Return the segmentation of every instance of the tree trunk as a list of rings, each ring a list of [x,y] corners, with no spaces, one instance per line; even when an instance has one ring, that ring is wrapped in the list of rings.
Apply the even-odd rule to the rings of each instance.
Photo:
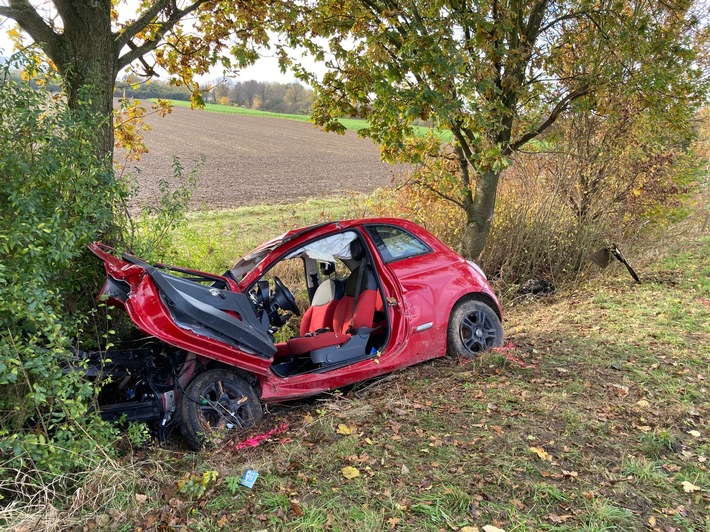
[[[473,260],[479,260],[483,250],[492,225],[498,184],[500,172],[489,170],[477,176],[475,194],[473,200],[466,209],[467,220],[462,239],[462,253],[464,257]]]
[[[101,0],[94,2],[85,2],[81,0],[71,0],[64,3],[61,14],[64,24],[64,31],[56,44],[48,54],[55,63],[60,73],[64,77],[69,107],[78,110],[88,110],[93,116],[101,119],[101,125],[97,133],[97,151],[102,160],[112,161],[114,142],[113,117],[113,91],[117,70],[118,53],[112,40],[110,13],[111,6],[109,0]],[[91,91],[82,92],[85,87],[91,87]]]

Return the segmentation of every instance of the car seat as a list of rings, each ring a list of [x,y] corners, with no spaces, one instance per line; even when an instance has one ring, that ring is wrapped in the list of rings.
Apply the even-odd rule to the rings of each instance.
[[[343,344],[349,340],[353,332],[359,329],[372,327],[376,310],[382,306],[381,298],[377,289],[377,282],[373,271],[367,260],[364,246],[360,240],[356,239],[350,243],[351,256],[354,261],[360,261],[359,265],[353,269],[346,283],[344,296],[337,303],[334,307],[332,322],[332,331],[310,336],[298,336],[287,341],[288,352],[294,355],[304,354],[317,349]]]
[[[337,304],[343,296],[345,292],[345,283],[339,280],[325,279],[318,287],[313,297],[311,305],[304,314],[300,324],[299,330],[300,336],[305,336],[306,334],[324,329],[333,330],[333,318]]]

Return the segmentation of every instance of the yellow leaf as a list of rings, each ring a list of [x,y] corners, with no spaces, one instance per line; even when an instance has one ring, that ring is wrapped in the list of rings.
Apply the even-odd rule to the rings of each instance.
[[[314,417],[310,414],[306,414],[303,419],[304,423],[309,424],[311,424],[315,422],[315,421]]]
[[[460,532],[479,532],[479,531],[478,527],[472,526],[465,526],[460,529]]]
[[[638,406],[642,408],[645,408],[649,406],[650,404],[647,400],[643,399],[641,399],[635,404]]]
[[[655,527],[656,525],[656,519],[654,516],[650,516],[648,519],[648,525],[651,527]]]
[[[353,432],[351,428],[348,426],[344,424],[339,424],[336,433],[345,435],[349,435]]]
[[[681,484],[683,488],[684,492],[689,493],[696,492],[694,491],[698,491],[701,489],[699,487],[693,484],[688,481],[683,481]]]
[[[541,460],[550,461],[552,460],[552,456],[548,453],[541,447],[529,447],[529,450],[537,455]]]
[[[697,438],[698,437],[701,435],[699,431],[695,430],[690,430],[692,431],[688,431],[688,434]]]
[[[347,466],[343,468],[342,468],[341,472],[346,479],[352,479],[359,476],[360,474],[359,470],[358,469],[351,466]]]
[[[505,532],[504,530],[499,528],[492,525],[486,525],[483,527],[483,531],[486,532]]]

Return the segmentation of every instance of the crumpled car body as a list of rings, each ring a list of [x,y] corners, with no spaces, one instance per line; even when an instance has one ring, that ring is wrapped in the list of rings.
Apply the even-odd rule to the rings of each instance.
[[[210,445],[210,434],[250,426],[262,418],[261,403],[301,398],[371,379],[410,365],[449,354],[470,356],[502,344],[501,308],[481,269],[462,258],[423,228],[411,222],[392,218],[369,218],[320,224],[288,232],[259,246],[221,275],[145,262],[131,255],[116,256],[110,248],[96,242],[89,247],[103,262],[108,277],[99,298],[125,310],[147,340],[139,348],[88,354],[95,375],[112,375],[111,383],[102,389],[104,417],[156,422],[160,430],[177,424],[190,447]]]

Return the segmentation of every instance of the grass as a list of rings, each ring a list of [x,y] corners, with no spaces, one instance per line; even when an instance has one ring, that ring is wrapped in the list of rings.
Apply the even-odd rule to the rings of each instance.
[[[440,360],[404,370],[379,383],[296,406],[271,407],[267,426],[286,421],[291,425],[287,436],[238,455],[228,451],[198,458],[204,463],[217,461],[238,472],[251,463],[261,463],[261,477],[252,491],[243,488],[224,510],[233,529],[299,530],[303,529],[436,530],[491,525],[508,530],[578,530],[707,529],[710,482],[706,463],[709,442],[706,373],[710,356],[710,286],[707,281],[710,239],[696,233],[674,241],[659,260],[640,260],[637,265],[646,281],[636,286],[621,268],[567,294],[519,303],[506,312],[507,347],[472,361]],[[214,515],[199,511],[193,518],[194,527],[217,527]],[[346,465],[357,468],[361,475],[348,481],[341,472]],[[354,429],[351,435],[339,434],[336,427],[343,422]],[[218,480],[212,499],[227,490]]]
[[[344,197],[316,199],[311,199],[301,203],[263,206],[249,206],[229,210],[193,212],[187,215],[187,225],[173,235],[171,255],[182,265],[197,268],[205,271],[219,273],[234,265],[238,259],[260,244],[290,230],[329,220],[344,219],[366,215],[367,211],[364,197],[355,195]]]
[[[122,487],[114,500],[101,499],[84,521],[89,530],[102,525],[119,529],[262,530],[400,530],[423,531],[484,529],[487,524],[510,531],[709,530],[710,478],[707,459],[710,452],[708,388],[710,349],[710,239],[700,231],[672,234],[655,256],[637,257],[634,265],[645,281],[636,286],[621,266],[567,293],[520,301],[506,309],[506,347],[473,360],[442,359],[400,371],[384,379],[296,404],[270,406],[255,434],[288,422],[289,430],[251,449],[235,453],[230,447],[194,455],[174,444],[124,459],[126,469],[139,472],[140,482]],[[189,239],[209,236],[212,249],[227,247],[230,263],[247,248],[286,229],[328,217],[345,217],[359,208],[357,202],[329,200],[298,207],[283,205],[264,211],[254,206],[225,214],[198,213],[191,217],[181,246],[192,247]],[[198,498],[178,491],[177,480],[215,470],[219,475]],[[234,483],[248,467],[260,474],[253,490]],[[204,244],[201,253],[207,265],[217,255]],[[348,480],[342,472],[346,466],[356,468],[360,475]],[[351,429],[350,435],[337,429],[342,423]],[[136,494],[147,496],[137,505]]]
[[[207,103],[204,108],[205,111],[226,114],[233,114],[243,116],[254,116],[292,120],[302,122],[311,122],[311,117],[307,115],[303,115],[282,113],[277,113],[224,105]],[[357,132],[362,129],[368,127],[368,123],[365,119],[344,118],[340,118],[339,122],[348,130]],[[440,131],[436,134],[445,142],[451,141],[453,137],[450,131]],[[420,126],[413,126],[415,135],[422,136],[426,134],[431,128]],[[183,107],[192,108],[191,103],[186,101],[172,100],[172,105],[176,107]]]

